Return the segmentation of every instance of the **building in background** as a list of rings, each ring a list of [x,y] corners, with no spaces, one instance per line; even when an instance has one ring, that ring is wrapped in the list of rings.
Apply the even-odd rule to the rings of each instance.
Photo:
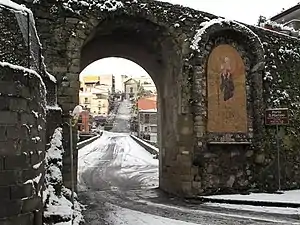
[[[283,11],[280,13],[270,18],[270,20],[288,27],[294,28],[294,29],[299,31],[300,29],[300,3],[299,3],[296,5],[295,6]]]
[[[139,89],[139,85],[138,81],[134,80],[136,79],[131,78],[129,79],[128,80],[124,82],[124,89],[125,95],[127,99],[132,98],[137,98],[138,91]]]
[[[139,77],[135,77],[135,81],[136,80],[138,81],[140,86],[142,87],[144,91],[149,93],[150,94],[155,94],[157,93],[155,84],[154,83],[151,77],[149,76],[137,76]]]
[[[81,83],[80,82],[79,100],[79,104],[89,111],[92,116],[96,116],[99,115],[103,116],[107,116],[109,106],[108,99],[113,90],[113,76],[111,75],[103,75],[103,77],[101,76],[84,76]]]
[[[140,98],[137,103],[138,113],[137,117],[138,121],[138,135],[139,137],[152,143],[157,143],[157,98],[155,94],[154,96],[150,97]]]

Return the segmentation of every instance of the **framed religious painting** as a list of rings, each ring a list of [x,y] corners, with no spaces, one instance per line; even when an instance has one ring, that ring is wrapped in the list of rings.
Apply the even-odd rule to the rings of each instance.
[[[249,116],[247,98],[247,94],[246,82],[247,84],[246,68],[243,59],[237,49],[235,49],[232,45],[226,44],[222,44],[213,48],[209,56],[207,64],[207,125],[208,143],[250,143],[250,139],[249,130],[251,130],[251,121],[249,121]]]

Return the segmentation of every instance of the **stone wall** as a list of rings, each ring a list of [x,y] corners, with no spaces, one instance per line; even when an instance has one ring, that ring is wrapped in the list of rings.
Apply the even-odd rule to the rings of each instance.
[[[39,76],[35,73],[22,68],[17,68],[8,64],[0,63],[0,85],[1,89],[0,104],[0,191],[1,195],[0,208],[0,224],[41,224],[42,198],[41,200],[42,192],[44,165],[43,161],[45,152],[45,134],[46,126],[45,122],[46,116],[45,108],[46,104],[45,99],[45,87]]]
[[[283,189],[291,189],[300,188],[300,152],[299,148],[300,142],[299,138],[300,132],[299,120],[300,118],[299,103],[300,83],[299,79],[300,75],[300,39],[294,38],[275,32],[270,32],[262,29],[254,28],[252,29],[259,35],[265,51],[264,54],[266,63],[263,78],[263,93],[264,109],[269,108],[289,108],[290,125],[280,127],[280,151],[281,173],[281,184]],[[263,151],[255,157],[255,161],[258,168],[254,175],[260,180],[262,184],[259,188],[268,190],[277,188],[277,159],[276,136],[276,127],[272,126],[265,126],[263,135],[261,141]]]
[[[183,7],[160,2],[143,0],[137,2],[118,0],[109,8],[100,1],[96,5],[92,2],[84,5],[77,1],[41,1],[34,3],[22,0],[17,0],[33,9],[44,50],[45,60],[50,72],[58,77],[58,102],[63,110],[63,122],[67,122],[69,118],[68,114],[78,103],[78,92],[79,88],[78,75],[84,67],[95,60],[110,56],[119,56],[134,60],[142,66],[150,73],[158,88],[158,137],[160,149],[160,187],[170,193],[186,196],[202,194],[237,192],[253,190],[269,191],[276,189],[276,176],[275,172],[276,153],[274,149],[274,129],[265,127],[264,122],[264,109],[273,106],[287,106],[291,109],[293,126],[284,130],[289,135],[284,137],[282,159],[285,170],[281,172],[287,188],[299,187],[299,182],[295,182],[299,174],[297,166],[299,161],[297,146],[298,125],[297,98],[298,85],[297,81],[299,60],[297,55],[299,51],[298,40],[289,38],[283,35],[257,28],[243,25],[235,22],[215,23],[220,24],[207,29],[218,17],[210,14]],[[222,43],[234,46],[242,57],[246,70],[247,108],[248,131],[242,134],[211,133],[207,132],[207,98],[206,65],[212,49]],[[64,181],[66,186],[70,188],[70,155],[69,130],[66,124],[64,130]],[[198,29],[202,30],[197,47],[202,50],[198,51],[191,47]],[[76,133],[74,129],[74,146],[76,146]],[[286,92],[292,99],[288,100]],[[282,45],[285,50],[280,51]],[[134,40],[143,40],[141,43]],[[226,144],[221,144],[225,140]]]
[[[298,167],[299,161],[299,142],[298,138],[299,134],[297,105],[299,96],[299,84],[296,80],[299,75],[299,60],[300,40],[262,29],[249,26],[250,30],[242,25],[227,21],[216,21],[216,24],[212,22],[210,27],[206,27],[198,47],[199,54],[195,58],[195,79],[199,86],[195,86],[194,92],[195,122],[195,132],[197,140],[195,147],[193,166],[194,170],[193,194],[236,193],[255,191],[274,191],[278,189],[277,153],[276,144],[275,127],[266,126],[264,121],[265,109],[270,108],[280,108],[289,107],[291,114],[291,126],[282,128],[283,139],[280,143],[281,179],[283,189],[299,188],[300,184],[297,180],[299,180],[300,171]],[[213,49],[223,44],[227,44],[235,48],[243,59],[246,71],[246,82],[248,129],[247,133],[209,133],[207,125],[211,115],[207,107],[207,78],[208,74],[207,67],[207,61]]]
[[[0,5],[0,28],[1,32],[0,43],[0,52],[6,53],[1,56],[1,61],[7,62],[25,67],[28,67],[30,59],[28,53],[28,47],[23,35],[19,27],[18,21],[16,16],[17,12],[15,13],[10,9]],[[26,23],[27,17],[20,12],[17,14],[23,15]]]

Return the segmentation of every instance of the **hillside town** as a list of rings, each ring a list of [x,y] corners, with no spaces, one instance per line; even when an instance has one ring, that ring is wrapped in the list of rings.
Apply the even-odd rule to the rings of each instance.
[[[157,146],[157,94],[156,87],[150,76],[137,76],[121,75],[121,79],[118,79],[119,83],[116,83],[115,75],[109,74],[111,75],[83,75],[80,83],[79,100],[79,104],[83,107],[84,111],[81,112],[81,116],[79,117],[78,128],[80,134],[84,134],[91,133],[103,130],[107,130],[111,129],[113,125],[109,122],[114,113],[114,109],[119,106],[119,103],[125,99],[130,100],[132,106],[132,110],[130,122],[130,131],[144,140],[149,142],[156,146]]]

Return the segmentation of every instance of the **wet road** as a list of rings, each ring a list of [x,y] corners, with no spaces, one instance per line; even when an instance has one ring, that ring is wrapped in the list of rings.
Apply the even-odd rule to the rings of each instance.
[[[84,211],[86,224],[93,225],[119,225],[123,224],[134,225],[159,225],[163,224],[176,225],[192,225],[196,224],[209,225],[256,225],[279,224],[300,224],[294,219],[273,215],[267,215],[267,214],[224,209],[204,205],[199,203],[197,204],[170,197],[158,190],[158,160],[140,146],[136,144],[129,135],[130,103],[125,101],[119,105],[118,113],[115,118],[115,124],[111,132],[104,132],[101,138],[79,151],[78,174],[79,192],[79,196],[82,202],[87,205],[87,210]]]

